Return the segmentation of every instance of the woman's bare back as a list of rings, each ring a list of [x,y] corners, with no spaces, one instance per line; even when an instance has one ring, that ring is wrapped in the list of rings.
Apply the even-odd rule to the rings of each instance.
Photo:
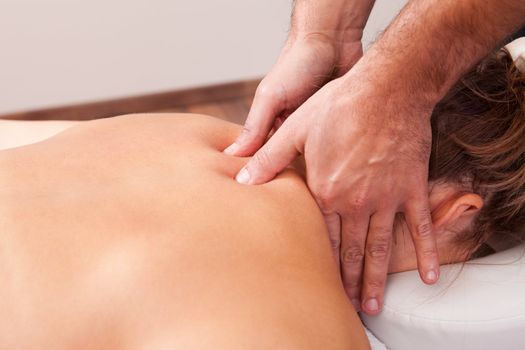
[[[241,186],[232,179],[247,160],[228,156],[220,152],[238,135],[239,127],[210,117],[185,115],[136,115],[85,123],[44,142],[0,152],[0,229],[3,237],[0,246],[0,348],[77,349],[357,349],[368,348],[364,333],[340,284],[321,215],[301,178],[291,170],[263,186]]]

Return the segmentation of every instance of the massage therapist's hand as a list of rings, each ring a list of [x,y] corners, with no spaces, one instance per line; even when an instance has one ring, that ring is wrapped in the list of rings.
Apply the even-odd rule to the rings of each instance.
[[[252,155],[265,141],[272,128],[278,129],[289,115],[329,80],[344,74],[362,55],[361,33],[344,43],[333,34],[325,34],[318,32],[310,32],[306,33],[291,34],[284,47],[276,64],[258,86],[252,106],[241,134],[235,142],[225,152],[241,156]]]
[[[377,314],[382,306],[384,290],[392,242],[392,231],[396,213],[403,212],[415,243],[420,274],[425,283],[434,283],[438,278],[439,266],[428,201],[428,163],[431,141],[430,114],[431,108],[417,109],[403,98],[394,96],[395,92],[387,89],[382,81],[375,85],[355,68],[346,75],[327,84],[297,109],[237,175],[237,181],[248,184],[260,184],[270,180],[287,166],[300,154],[304,154],[307,171],[307,183],[325,217],[334,254],[340,261],[344,286],[351,301],[369,314]]]

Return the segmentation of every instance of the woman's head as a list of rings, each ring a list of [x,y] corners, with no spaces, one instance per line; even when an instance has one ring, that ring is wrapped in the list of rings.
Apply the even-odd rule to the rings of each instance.
[[[468,259],[491,236],[501,239],[509,239],[525,228],[525,75],[518,70],[506,50],[498,50],[490,55],[463,76],[434,108],[431,119],[432,129],[432,148],[429,170],[429,190],[432,215],[442,263]],[[406,246],[393,248],[391,272],[415,268],[415,260],[403,259],[400,254],[406,257],[406,252],[413,249],[402,220],[398,220],[396,231],[397,243]]]

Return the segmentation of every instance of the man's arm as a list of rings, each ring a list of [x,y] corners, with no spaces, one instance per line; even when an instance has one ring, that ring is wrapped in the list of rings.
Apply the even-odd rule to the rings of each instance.
[[[409,97],[420,96],[420,100],[413,103],[427,103],[433,107],[443,96],[465,71],[494,48],[505,38],[525,23],[525,0],[411,0],[375,44],[370,49],[361,63],[368,76],[384,81],[388,81],[393,90],[397,89]]]
[[[362,32],[375,2],[375,0],[320,0],[316,1],[304,0],[294,0],[293,5],[291,28],[292,30],[303,31],[318,31],[336,33],[340,32],[349,33],[356,31]]]
[[[293,7],[292,23],[288,38],[282,50],[277,62],[259,85],[242,133],[226,152],[233,155],[243,156],[252,155],[265,141],[272,127],[279,127],[285,119],[327,82],[346,73],[362,55],[362,46],[361,41],[363,30],[375,0],[295,0]]]
[[[317,37],[333,44],[338,52],[338,56],[342,57],[347,56],[344,51],[353,50],[356,41],[360,41],[366,24],[371,11],[376,0],[320,0],[316,1],[302,0],[295,0],[293,6],[290,35],[292,37],[305,35]],[[343,67],[338,67],[340,72],[336,72],[336,76],[340,76],[347,72],[355,62],[347,62],[343,59],[341,63],[346,65]],[[351,45],[350,49],[345,46]]]
[[[519,27],[525,18],[525,2],[520,0],[411,0],[377,42],[353,68],[341,78],[328,83],[297,109],[267,143],[258,151],[237,177],[240,182],[254,184],[267,182],[283,169],[300,153],[305,154],[308,185],[324,214],[334,248],[340,251],[343,280],[348,296],[355,301],[360,298],[365,312],[376,315],[381,309],[392,240],[392,229],[396,212],[403,212],[410,230],[416,249],[420,274],[425,283],[434,283],[439,277],[439,265],[428,200],[428,163],[431,141],[430,117],[433,107],[465,70],[471,66],[507,35]]]

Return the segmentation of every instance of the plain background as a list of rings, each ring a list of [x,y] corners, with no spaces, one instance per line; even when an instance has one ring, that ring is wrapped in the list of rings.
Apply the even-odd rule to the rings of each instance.
[[[275,61],[287,35],[292,0],[44,0],[0,0],[0,114],[11,112],[101,100],[253,78],[263,76]],[[377,0],[365,33],[364,42],[366,47],[401,9],[407,0]]]

